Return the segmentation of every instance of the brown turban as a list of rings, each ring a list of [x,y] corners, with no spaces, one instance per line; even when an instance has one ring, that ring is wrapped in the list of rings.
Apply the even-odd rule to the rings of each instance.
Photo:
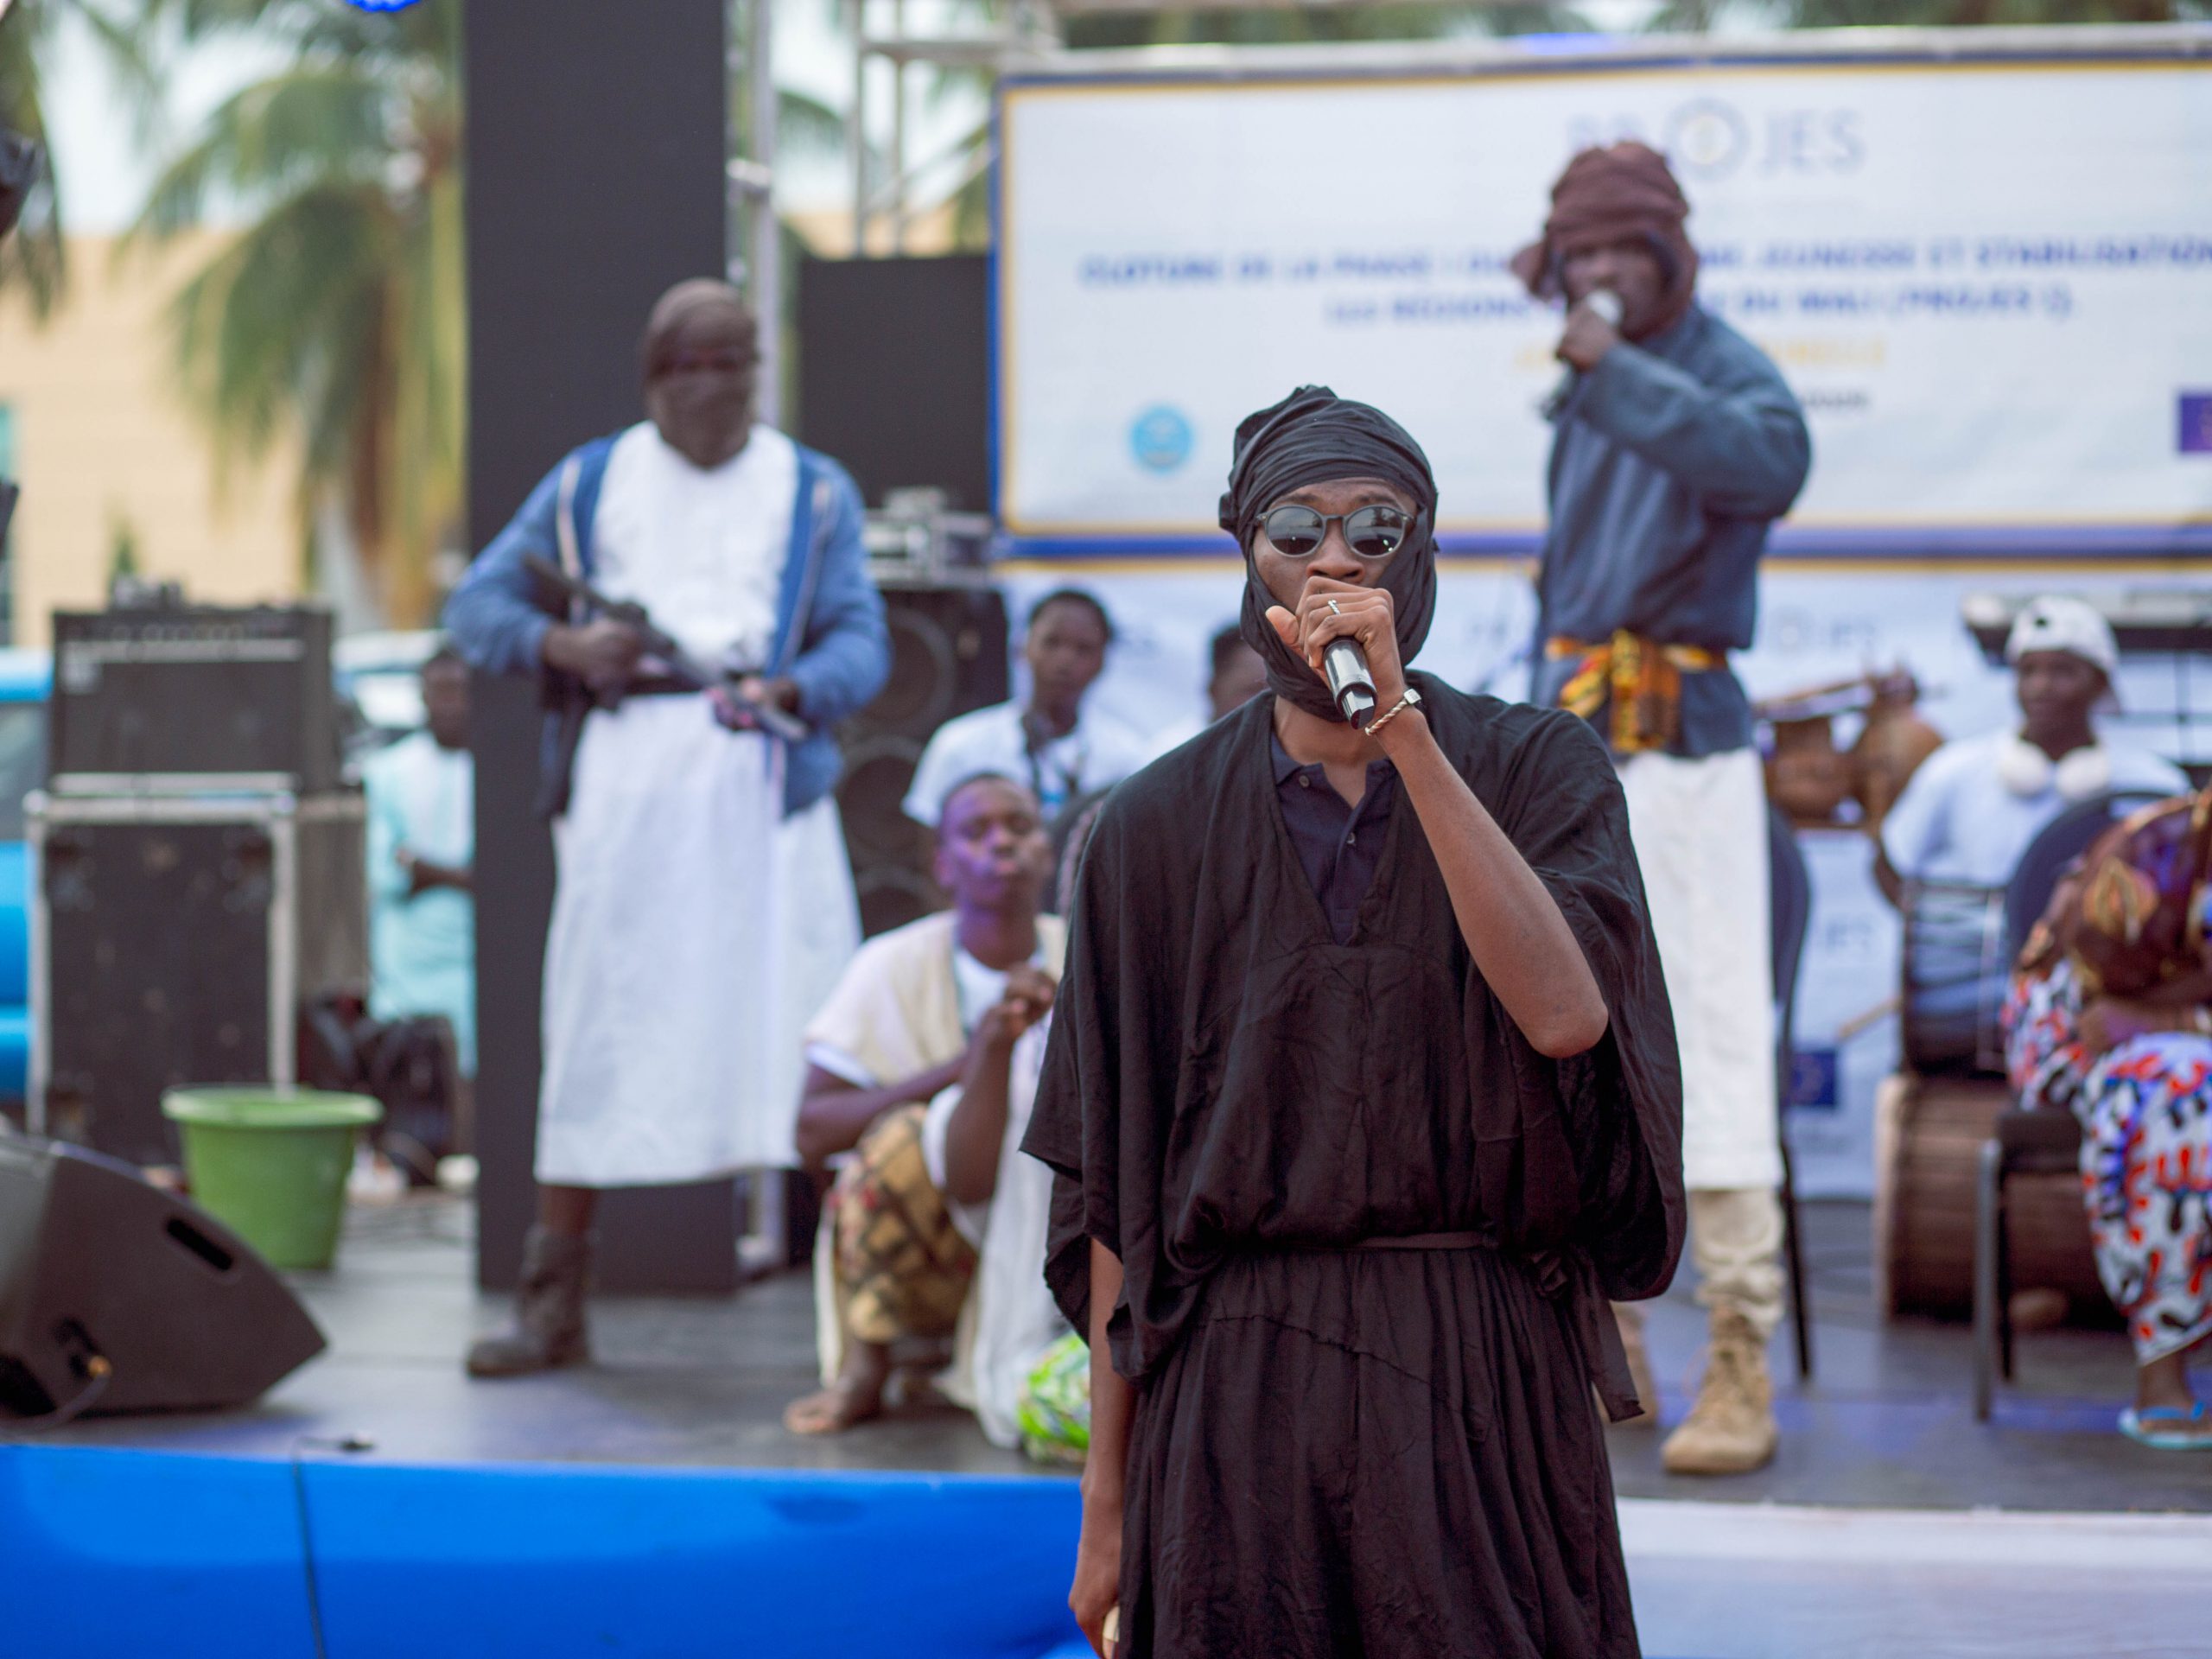
[[[1510,267],[1534,296],[1547,300],[1560,297],[1560,268],[1570,253],[1624,239],[1642,237],[1651,244],[1667,277],[1658,315],[1645,333],[1656,334],[1680,320],[1691,305],[1699,260],[1684,229],[1689,207],[1663,156],[1643,143],[1627,140],[1607,148],[1586,149],[1573,156],[1552,189],[1552,209],[1541,240],[1519,251]]]

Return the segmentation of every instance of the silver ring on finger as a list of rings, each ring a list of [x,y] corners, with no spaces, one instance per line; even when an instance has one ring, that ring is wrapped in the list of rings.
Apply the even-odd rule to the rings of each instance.
[[[1325,601],[1332,615],[1342,615],[1338,602],[1331,598]]]

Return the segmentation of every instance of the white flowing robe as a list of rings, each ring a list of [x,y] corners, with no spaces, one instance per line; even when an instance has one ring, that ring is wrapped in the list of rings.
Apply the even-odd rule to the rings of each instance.
[[[587,718],[575,760],[569,806],[554,828],[558,883],[547,944],[543,1010],[544,1057],[536,1173],[541,1183],[594,1187],[688,1183],[749,1167],[791,1166],[804,1023],[832,988],[860,940],[856,900],[833,798],[785,818],[781,745],[766,736],[720,727],[703,695],[638,697]],[[797,449],[783,434],[759,426],[738,457],[712,471],[694,467],[643,423],[619,438],[610,456],[594,525],[595,582],[612,596],[637,601],[697,659],[757,667],[769,651],[798,490]]]

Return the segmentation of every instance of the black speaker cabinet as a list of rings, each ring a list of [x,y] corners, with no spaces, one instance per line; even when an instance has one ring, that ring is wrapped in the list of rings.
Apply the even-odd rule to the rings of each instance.
[[[70,1408],[93,1389],[87,1414],[218,1408],[253,1400],[325,1346],[324,1337],[289,1288],[248,1247],[203,1211],[149,1185],[122,1163],[55,1143],[0,1131],[0,1411],[33,1417]]]
[[[50,715],[50,771],[56,791],[92,793],[143,789],[157,779],[178,787],[308,791],[332,789],[339,781],[340,741],[331,668],[332,616],[315,607],[219,608],[158,605],[93,613],[56,613],[53,620],[54,670]]]
[[[365,991],[368,978],[364,804],[358,792],[320,796],[78,798],[33,795],[26,813],[37,876],[31,899],[31,1128],[142,1165],[176,1162],[175,1132],[160,1114],[161,1096],[170,1087],[229,1083],[296,1084],[299,1015],[305,1001],[332,991]]]
[[[891,671],[884,690],[842,729],[844,766],[837,798],[854,868],[864,933],[873,937],[941,907],[944,899],[931,874],[931,833],[906,817],[901,804],[927,740],[949,718],[1008,699],[1007,613],[1002,594],[983,584],[905,586],[886,583],[883,592],[892,654]]]
[[[944,490],[956,510],[987,512],[992,501],[990,448],[990,258],[980,254],[890,258],[803,259],[798,272],[798,370],[797,436],[847,466],[868,504],[881,506],[891,491],[919,486]]]

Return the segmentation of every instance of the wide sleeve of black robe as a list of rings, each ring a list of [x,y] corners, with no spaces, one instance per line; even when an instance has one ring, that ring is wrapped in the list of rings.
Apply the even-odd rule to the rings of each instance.
[[[1589,1343],[1613,1341],[1597,1292],[1624,1300],[1656,1294],[1670,1279],[1682,1237],[1679,1073],[1673,1030],[1618,784],[1601,744],[1573,716],[1466,696],[1418,675],[1437,741],[1559,903],[1605,995],[1610,1030],[1589,1053],[1554,1063],[1522,1039],[1472,966],[1414,813],[1402,799],[1393,816],[1391,854],[1351,950],[1336,950],[1308,923],[1317,912],[1281,826],[1267,763],[1265,699],[1123,784],[1102,810],[1071,908],[1067,963],[1027,1148],[1058,1175],[1046,1279],[1077,1330],[1088,1330],[1089,1239],[1099,1240],[1122,1262],[1125,1290],[1109,1325],[1116,1370],[1141,1381],[1169,1352],[1209,1272],[1239,1242],[1482,1227],[1505,1249],[1557,1266],[1560,1291],[1583,1301]],[[1325,1151],[1280,1144],[1262,1053],[1239,1065],[1235,1046],[1255,1032],[1280,1033],[1280,982],[1303,970],[1315,1016],[1303,1046],[1327,1047],[1343,1014],[1325,999],[1341,991],[1373,1052],[1339,1065],[1301,1053],[1301,1077],[1397,1070],[1426,1078],[1436,1118],[1402,1147],[1360,1146],[1363,1169],[1412,1172],[1340,1211],[1274,1201],[1222,1173],[1245,1162],[1282,1172]],[[1611,1408],[1625,1410],[1618,1367],[1586,1351]]]
[[[1476,791],[1554,898],[1582,950],[1608,1008],[1608,1033],[1593,1050],[1554,1062],[1517,1043],[1511,1051],[1526,1069],[1515,1096],[1522,1147],[1521,1192],[1495,1201],[1522,1205],[1518,1237],[1526,1248],[1555,1245],[1586,1255],[1606,1297],[1626,1301],[1657,1295],[1671,1281],[1683,1238],[1685,1208],[1681,1162],[1681,1084],[1674,1027],[1619,782],[1609,753],[1586,722],[1558,711],[1517,710],[1528,734],[1511,747],[1497,798],[1478,785]]]

